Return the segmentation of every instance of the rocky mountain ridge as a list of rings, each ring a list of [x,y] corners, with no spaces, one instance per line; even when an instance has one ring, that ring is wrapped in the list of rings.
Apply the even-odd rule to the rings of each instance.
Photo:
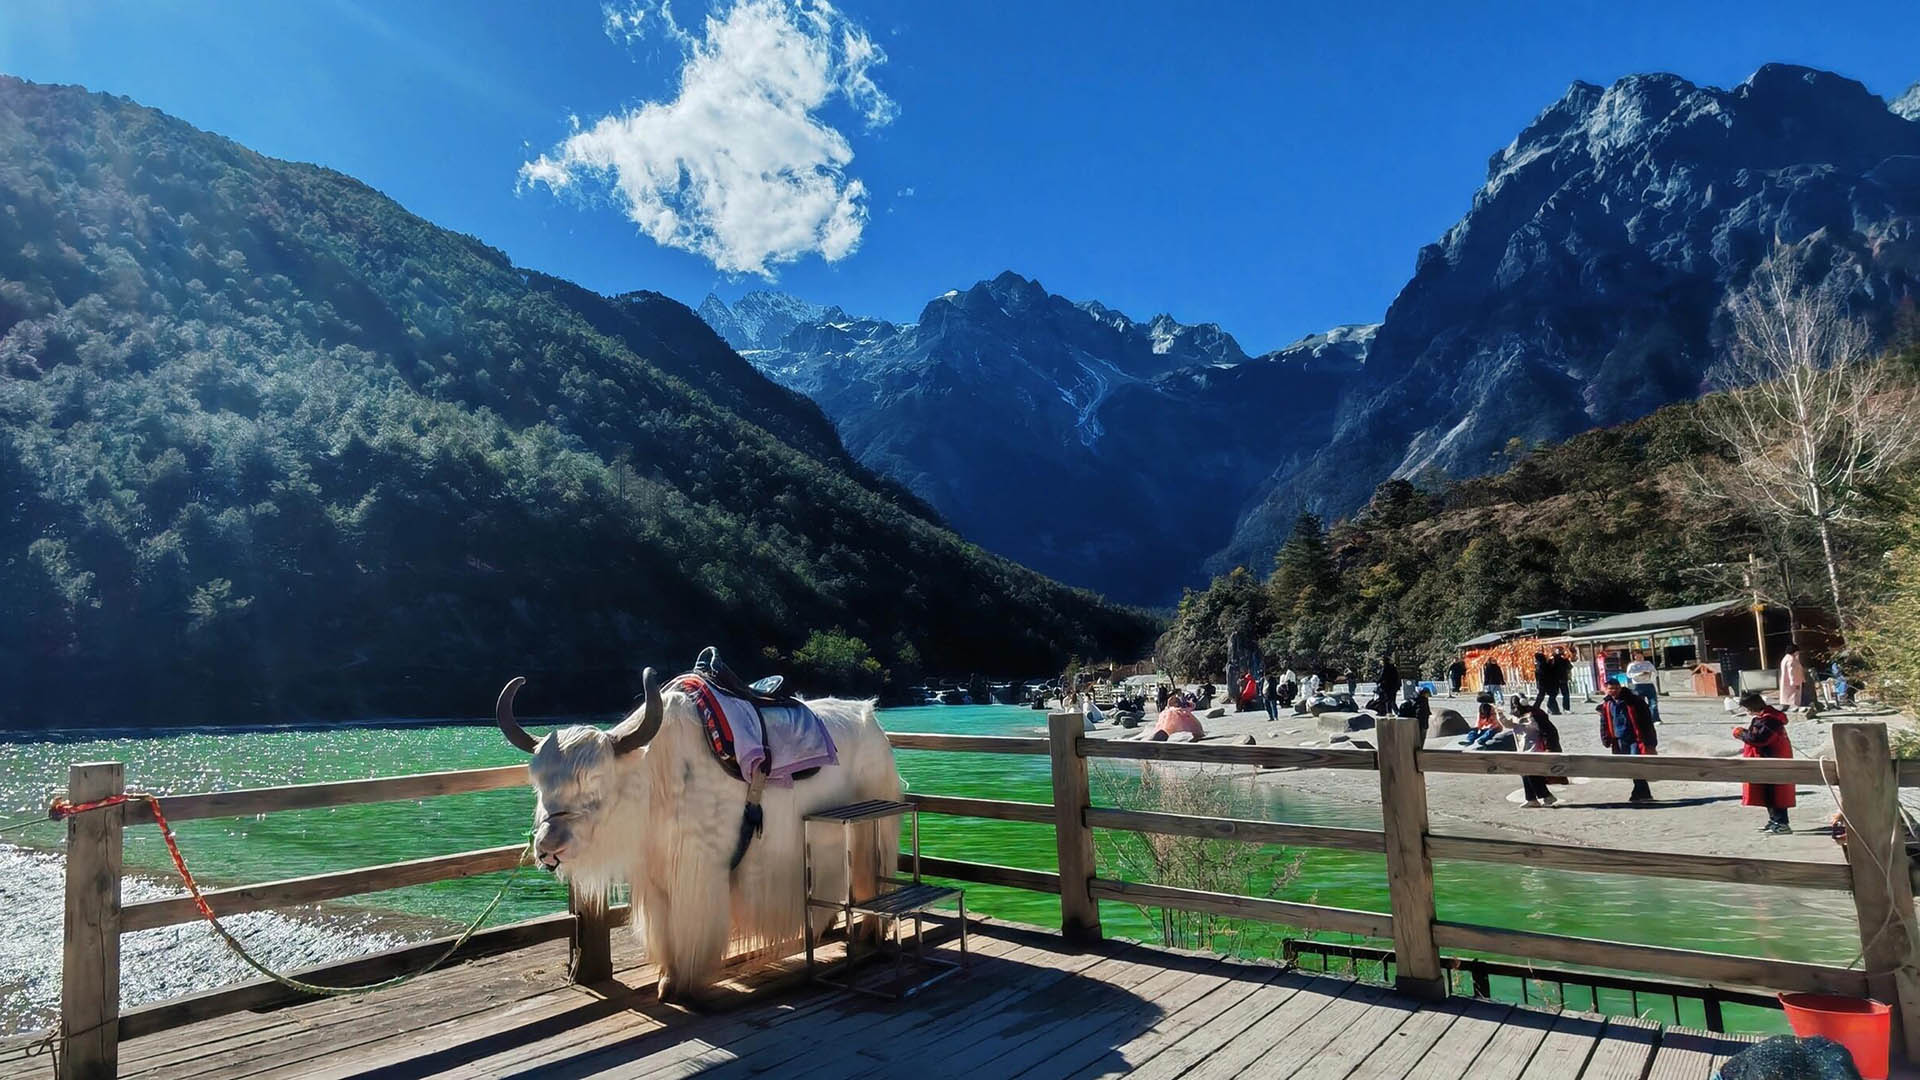
[[[1097,301],[1072,301],[1010,271],[931,299],[911,324],[852,316],[835,307],[786,331],[776,345],[743,349],[743,356],[782,385],[811,397],[834,419],[849,449],[864,463],[910,487],[969,537],[1018,561],[1129,601],[1158,603],[1173,595],[1224,536],[1248,490],[1331,431],[1292,402],[1330,399],[1364,364],[1372,327],[1340,327],[1253,359],[1217,324],[1185,324],[1164,313],[1142,321]],[[716,328],[740,325],[766,311],[797,311],[807,302],[771,293],[751,293],[731,306],[712,298],[701,308]]]
[[[1577,81],[1490,159],[1486,179],[1461,220],[1416,256],[1413,275],[1376,326],[1340,327],[1250,360],[1226,331],[1157,317],[1142,323],[1095,301],[1070,302],[1011,272],[934,299],[913,324],[856,318],[831,308],[744,353],[760,370],[820,403],[858,459],[907,485],[981,544],[1051,573],[1134,601],[1165,602],[1209,572],[1240,562],[1263,570],[1301,509],[1336,518],[1357,509],[1383,479],[1474,475],[1499,466],[1508,441],[1553,442],[1699,395],[1725,335],[1723,304],[1778,243],[1810,278],[1843,284],[1860,314],[1881,329],[1900,298],[1920,292],[1920,83],[1890,104],[1851,79],[1808,68],[1770,63],[1733,89],[1702,87],[1669,73],[1627,76],[1607,86]],[[743,300],[736,308],[793,311],[804,301]]]
[[[1365,378],[1342,403],[1331,443],[1250,507],[1214,568],[1242,561],[1261,564],[1302,508],[1333,516],[1352,510],[1386,476],[1474,475],[1494,466],[1509,438],[1553,443],[1581,431],[1623,422],[1700,393],[1726,333],[1724,305],[1762,259],[1781,249],[1806,280],[1831,283],[1848,293],[1854,312],[1882,331],[1900,299],[1920,291],[1920,126],[1855,81],[1810,68],[1770,64],[1733,89],[1706,88],[1668,74],[1628,76],[1607,87],[1577,81],[1489,162],[1488,177],[1464,219],[1419,253],[1413,278],[1390,306],[1371,348]]]

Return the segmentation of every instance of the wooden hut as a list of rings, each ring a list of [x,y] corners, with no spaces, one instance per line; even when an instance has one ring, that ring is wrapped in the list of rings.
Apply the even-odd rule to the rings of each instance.
[[[1506,689],[1537,693],[1537,675],[1534,658],[1538,654],[1551,655],[1557,646],[1578,657],[1569,636],[1571,629],[1608,617],[1612,613],[1573,609],[1555,609],[1520,615],[1514,628],[1484,634],[1458,643],[1468,671],[1462,689],[1477,693],[1481,690],[1485,665],[1490,661],[1498,664],[1504,676]],[[1574,688],[1584,693],[1592,689],[1590,681],[1583,683],[1580,665],[1576,662]]]
[[[1610,616],[1578,627],[1566,636],[1578,650],[1579,670],[1594,684],[1622,673],[1634,652],[1644,653],[1656,666],[1656,683],[1662,695],[1696,693],[1696,678],[1703,668],[1719,679],[1697,684],[1728,692],[1741,685],[1750,690],[1771,686],[1770,670],[1793,637],[1793,620],[1787,608],[1764,608],[1757,624],[1753,604],[1745,597]],[[1763,624],[1765,636],[1763,660],[1759,628]],[[1738,673],[1748,672],[1743,683]]]

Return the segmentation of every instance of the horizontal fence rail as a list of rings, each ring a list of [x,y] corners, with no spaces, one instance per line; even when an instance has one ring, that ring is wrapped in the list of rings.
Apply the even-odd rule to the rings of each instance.
[[[211,908],[222,916],[292,906],[508,870],[518,865],[526,853],[525,843],[237,887],[204,891],[203,896]],[[193,897],[184,896],[127,904],[122,910],[122,933],[193,921],[201,917]]]
[[[1099,938],[1098,901],[1210,913],[1390,941],[1401,988],[1414,993],[1446,993],[1439,947],[1697,981],[1736,995],[1724,986],[1878,997],[1896,1004],[1896,1043],[1912,1058],[1920,1048],[1920,975],[1906,964],[1915,923],[1912,883],[1920,874],[1896,842],[1897,788],[1920,786],[1920,762],[1892,762],[1883,725],[1842,721],[1833,729],[1837,761],[1458,752],[1420,750],[1412,722],[1388,717],[1379,726],[1379,751],[1088,739],[1078,714],[1053,714],[1047,737],[889,733],[899,750],[1049,756],[1055,796],[1049,803],[914,793],[906,796],[923,813],[1050,825],[1064,873],[922,855],[918,869],[935,877],[1058,895],[1070,942]],[[1580,776],[1594,778],[1835,785],[1856,824],[1843,863],[1605,849],[1522,840],[1432,834],[1424,792],[1428,774]],[[1436,859],[1753,885],[1845,891],[1856,903],[1865,970],[1568,936],[1439,920],[1433,910],[1431,861]],[[245,983],[118,1013],[118,935],[190,921],[199,911],[186,896],[119,905],[120,839],[123,826],[152,823],[150,808],[137,801],[68,819],[68,925],[62,1017],[64,1075],[110,1074],[118,1041],[181,1024],[298,997],[270,981]],[[1100,877],[1092,860],[1094,829],[1386,854],[1391,912],[1375,912]],[[1085,775],[1089,759],[1284,769],[1327,768],[1374,772],[1380,779],[1384,828],[1355,829],[1092,806]],[[517,766],[163,796],[160,805],[170,821],[239,816],[514,788],[528,785],[527,767]],[[206,899],[224,916],[507,870],[524,855],[519,844],[213,890]],[[571,936],[575,978],[607,977],[607,930],[631,917],[625,906],[598,913],[576,898],[568,911],[478,932],[461,951],[465,957]],[[451,943],[442,939],[310,969],[302,977],[353,984],[411,969]],[[69,795],[93,799],[125,790],[119,765],[74,765]]]
[[[1772,886],[1845,890],[1851,888],[1851,874],[1845,864],[1597,848],[1515,840],[1477,838],[1429,834],[1428,845],[1432,858],[1520,865],[1579,872],[1607,873]]]
[[[1047,738],[1000,736],[969,736],[940,734],[888,733],[889,741],[895,748],[957,752],[975,752],[1013,754],[1046,755],[1050,753],[1050,742]]]
[[[309,999],[269,979],[261,978],[133,1008],[119,1018],[118,1037],[126,1040],[241,1011],[264,1009]],[[443,936],[358,957],[304,968],[290,973],[297,979],[322,985],[362,985],[414,970],[445,953],[458,940],[455,936]],[[452,957],[456,960],[469,960],[568,938],[575,930],[575,918],[571,912],[559,912],[476,931]],[[614,905],[607,913],[607,926],[625,925],[631,912],[627,905]]]
[[[1134,904],[1249,918],[1301,927],[1307,929],[1348,933],[1375,939],[1392,939],[1392,918],[1390,914],[1319,905],[1101,878],[1094,878],[1089,889],[1095,898]]]
[[[1382,831],[1269,822],[1259,820],[1209,817],[1171,813],[1089,807],[1084,814],[1087,827],[1135,831],[1161,834],[1236,840],[1245,842],[1317,847],[1375,853],[1385,852],[1384,835]]]
[[[1218,765],[1249,765],[1270,768],[1325,768],[1371,770],[1378,768],[1374,751],[1300,748],[1269,746],[1242,746],[1112,739],[1080,739],[1079,752],[1089,758],[1127,759]]]
[[[1051,824],[1055,817],[1055,808],[1052,804],[910,793],[905,798],[924,812],[952,816]]]
[[[925,856],[919,858],[919,868],[923,874],[980,884],[1016,888],[1058,895],[1061,891],[1060,876],[1055,872]],[[911,853],[900,856],[900,867],[903,871],[914,869]]]
[[[1723,1007],[1726,1003],[1780,1011],[1782,1003],[1773,995],[1708,984],[1664,982],[1642,978],[1626,978],[1588,971],[1498,962],[1480,957],[1443,957],[1442,964],[1449,974],[1450,986],[1458,987],[1457,975],[1466,975],[1472,997],[1492,998],[1491,979],[1497,977],[1515,980],[1523,1003],[1529,1002],[1528,985],[1554,983],[1560,990],[1558,999],[1544,998],[1559,1008],[1571,1008],[1579,1002],[1567,992],[1568,985],[1587,988],[1592,1011],[1600,1011],[1599,990],[1628,992],[1634,1015],[1641,1016],[1639,1001],[1644,996],[1669,997],[1678,1018],[1680,998],[1701,1001],[1707,1030],[1718,1033],[1725,1031]],[[1346,958],[1357,973],[1362,962],[1379,963],[1384,974],[1395,960],[1393,950],[1289,937],[1284,944],[1283,954],[1290,964],[1297,964],[1301,956],[1319,956],[1322,972],[1331,972],[1330,957]]]
[[[1901,787],[1920,787],[1920,760],[1901,759],[1895,762],[1897,783]]]
[[[163,796],[159,797],[161,808],[169,821],[238,816],[386,801],[403,801],[436,796],[528,786],[529,780],[525,764],[492,768],[450,771],[355,780]],[[152,810],[143,801],[126,806],[125,824],[153,824]]]
[[[1542,933],[1451,922],[1435,922],[1434,937],[1441,945],[1502,955],[1618,970],[1645,971],[1707,982],[1730,983],[1801,992],[1863,996],[1868,992],[1865,973],[1855,969]]]
[[[1477,752],[1438,750],[1421,750],[1417,756],[1420,768],[1425,773],[1523,775],[1609,779],[1684,780],[1786,784],[1817,784],[1822,782],[1822,763],[1814,760],[1725,757],[1677,757],[1636,755],[1524,753],[1505,751]],[[1827,763],[1826,782],[1835,781],[1834,764]]]

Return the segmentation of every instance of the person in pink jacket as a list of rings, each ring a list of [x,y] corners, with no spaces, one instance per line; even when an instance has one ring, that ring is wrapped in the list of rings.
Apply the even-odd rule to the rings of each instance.
[[[1204,737],[1204,731],[1193,711],[1192,701],[1182,692],[1174,695],[1166,709],[1161,712],[1155,728],[1145,736],[1149,741],[1164,741],[1174,734],[1186,731],[1195,741]]]

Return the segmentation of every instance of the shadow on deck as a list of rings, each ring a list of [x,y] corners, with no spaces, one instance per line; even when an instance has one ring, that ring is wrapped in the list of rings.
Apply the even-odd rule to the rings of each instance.
[[[612,982],[589,988],[566,985],[563,942],[467,963],[392,991],[232,1016],[130,1041],[122,1046],[122,1076],[169,1080],[287,1077],[377,1080],[453,1077],[583,1078],[670,1077],[739,1078],[770,1071],[785,1080],[867,1077],[1234,1077],[1642,1077],[1709,1078],[1717,1064],[1743,1045],[1737,1039],[1661,1029],[1647,1022],[1542,1011],[1463,999],[1427,1007],[1378,986],[1115,941],[1086,952],[1073,951],[1054,933],[985,920],[975,924],[971,970],[905,1002],[886,1002],[805,983],[794,960],[727,983],[720,1006],[701,1015],[654,1002],[652,969],[636,963],[626,935],[617,938],[629,961]],[[47,1076],[45,1062],[8,1076]]]

